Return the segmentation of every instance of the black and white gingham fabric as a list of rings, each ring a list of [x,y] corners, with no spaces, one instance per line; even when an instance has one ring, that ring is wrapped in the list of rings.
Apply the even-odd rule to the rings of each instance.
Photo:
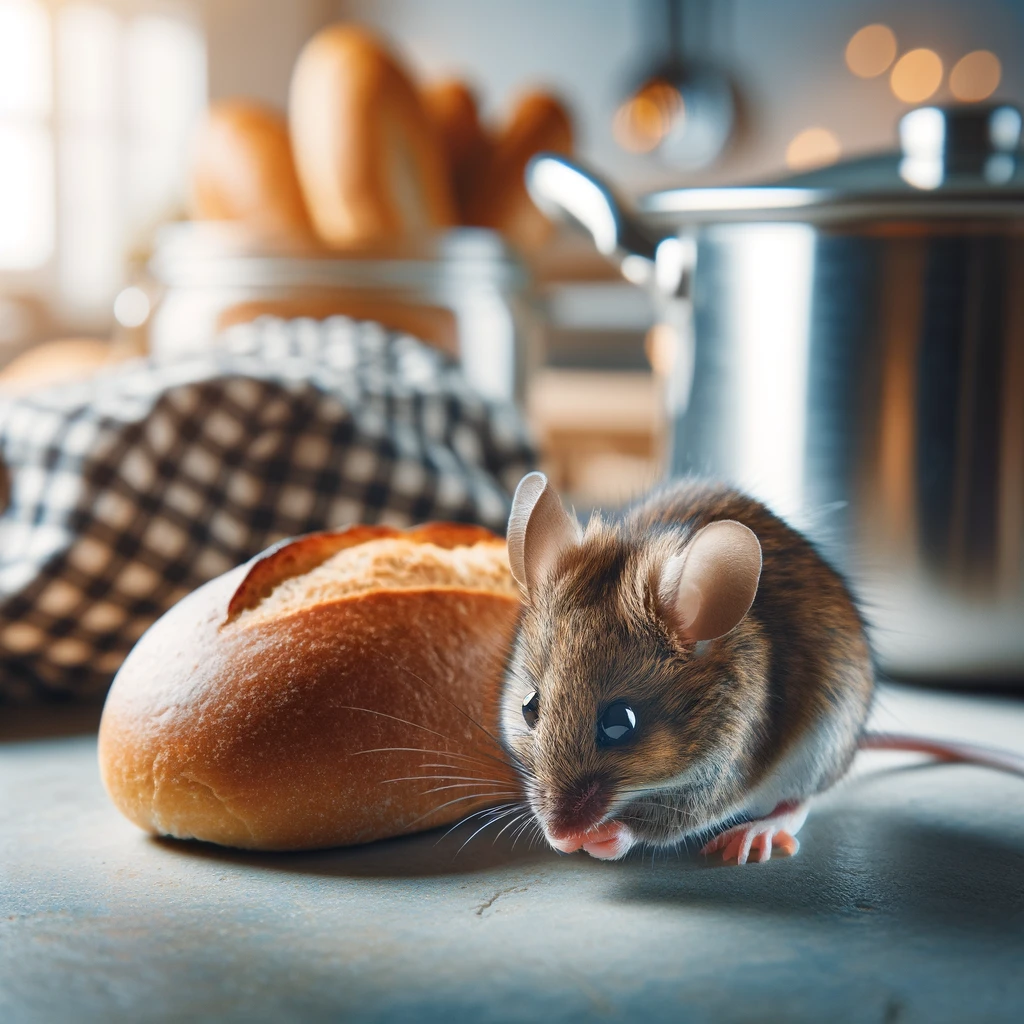
[[[145,360],[110,369],[90,381],[0,401],[0,457],[9,479],[9,500],[0,517],[0,700],[100,696],[131,647],[148,625],[183,595],[285,536],[358,522],[408,525],[434,518],[478,523],[503,532],[511,490],[533,461],[521,418],[512,406],[483,399],[469,388],[457,366],[417,340],[346,319],[284,321],[268,318],[227,331],[206,354],[170,361]]]

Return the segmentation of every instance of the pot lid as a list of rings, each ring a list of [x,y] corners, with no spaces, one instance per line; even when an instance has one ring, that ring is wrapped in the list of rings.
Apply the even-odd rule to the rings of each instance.
[[[1024,216],[1024,154],[1019,150],[1023,118],[1019,109],[1009,104],[946,107],[928,106],[909,111],[899,122],[899,150],[841,162],[821,169],[756,186],[674,189],[650,194],[639,201],[640,210],[656,218],[687,222],[730,219],[815,220],[856,217],[991,217]]]

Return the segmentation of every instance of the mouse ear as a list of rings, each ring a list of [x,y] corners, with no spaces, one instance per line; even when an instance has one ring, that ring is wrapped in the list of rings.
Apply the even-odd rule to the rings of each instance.
[[[539,583],[549,571],[560,553],[568,547],[578,544],[580,540],[580,528],[574,517],[567,513],[545,475],[539,472],[531,472],[520,481],[514,497],[507,532],[508,555],[512,575],[528,599]]]
[[[668,560],[662,570],[659,586],[659,595],[670,620],[686,639],[696,641],[714,639],[732,630],[748,612],[756,594],[762,563],[761,547],[755,533],[736,521],[716,521],[698,531],[681,554]]]

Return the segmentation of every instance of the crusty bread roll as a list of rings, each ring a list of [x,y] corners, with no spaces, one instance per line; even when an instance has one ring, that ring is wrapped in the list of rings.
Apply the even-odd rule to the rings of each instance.
[[[496,135],[491,151],[476,175],[467,198],[466,213],[467,223],[498,229],[516,246],[527,251],[538,248],[551,234],[552,225],[531,201],[525,182],[525,168],[530,158],[541,150],[571,155],[573,143],[572,122],[564,106],[548,93],[537,91],[522,96],[507,123]]]
[[[449,823],[477,809],[514,798],[515,779],[496,742],[498,692],[505,654],[520,607],[501,540],[482,528],[435,523],[409,531],[358,526],[283,543],[193,592],[152,625],[118,672],[105,705],[99,733],[99,759],[104,784],[117,807],[136,824],[152,833],[253,849],[292,850],[361,843]]]
[[[116,345],[111,341],[95,338],[66,338],[41,343],[20,354],[0,371],[0,393],[19,395],[39,389],[86,379],[103,367],[110,366],[140,353]]]
[[[291,132],[299,175],[316,230],[326,244],[342,248],[378,244],[452,225],[456,216],[443,144],[417,90],[397,60],[373,34],[356,26],[336,25],[319,32],[304,48],[293,72],[289,103]]]
[[[248,100],[224,100],[212,104],[197,133],[193,158],[191,186],[191,213],[194,219],[241,221],[268,235],[296,233],[310,235],[312,228],[296,172],[286,119],[276,110]]]
[[[480,121],[476,97],[470,87],[462,80],[452,79],[432,83],[423,89],[424,102],[445,146],[455,200],[459,211],[460,221],[465,222],[471,190],[478,179],[490,152],[491,141]]]

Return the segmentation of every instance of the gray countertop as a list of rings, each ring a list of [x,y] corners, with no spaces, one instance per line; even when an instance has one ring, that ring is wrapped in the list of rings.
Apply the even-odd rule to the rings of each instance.
[[[105,798],[95,764],[95,712],[66,710],[61,714],[0,709],[0,1016],[6,1024],[34,1021],[415,1021],[598,1020],[935,1022],[1024,1020],[1024,780],[972,767],[922,764],[920,758],[883,754],[861,755],[853,776],[815,805],[796,857],[739,868],[674,853],[610,864],[491,839],[486,831],[459,851],[470,830],[429,834],[365,847],[303,855],[257,855],[147,838],[121,817]],[[1024,752],[1024,701],[886,688],[875,711],[880,725],[988,742]]]

